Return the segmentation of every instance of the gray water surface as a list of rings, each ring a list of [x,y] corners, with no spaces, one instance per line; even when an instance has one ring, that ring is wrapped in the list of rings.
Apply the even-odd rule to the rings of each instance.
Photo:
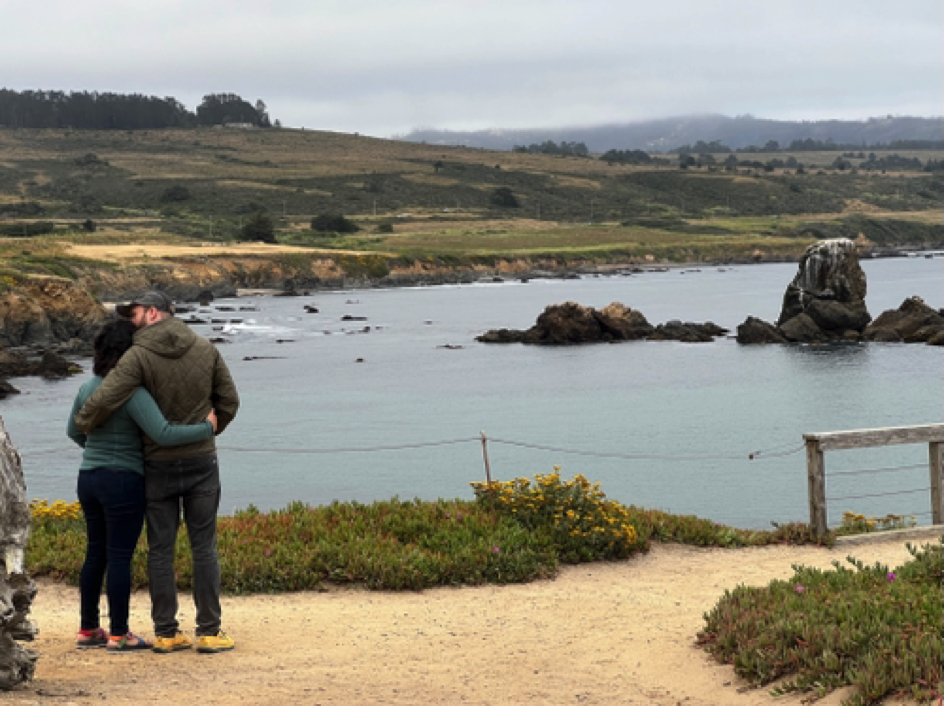
[[[298,500],[315,505],[341,500],[472,498],[469,482],[485,478],[480,432],[486,433],[492,476],[503,479],[549,472],[557,464],[565,477],[581,472],[622,503],[695,514],[740,527],[763,528],[771,523],[808,519],[802,433],[940,422],[944,416],[944,369],[941,348],[919,345],[741,346],[729,338],[706,344],[643,342],[558,348],[479,344],[473,338],[491,327],[528,328],[546,305],[570,300],[599,308],[615,300],[642,311],[652,324],[668,320],[713,321],[732,330],[750,314],[775,321],[784,288],[797,271],[794,263],[646,273],[630,276],[403,289],[321,292],[299,298],[259,297],[214,302],[214,306],[255,307],[254,311],[219,312],[209,307],[200,316],[244,319],[221,332],[197,325],[198,333],[228,339],[220,348],[241,391],[242,409],[219,443],[224,489],[223,512],[254,505],[267,510]],[[73,499],[80,450],[65,437],[65,422],[73,396],[87,374],[57,383],[24,377],[13,381],[24,393],[0,402],[0,414],[22,456],[30,497]],[[838,523],[843,509],[873,515],[914,514],[922,525],[930,521],[926,446],[915,445],[827,454],[830,524]],[[938,308],[944,299],[944,260],[903,258],[862,262],[869,284],[868,307],[874,316],[916,294]],[[914,493],[848,500],[849,496],[907,491]],[[837,474],[888,467],[898,470],[860,475]],[[317,314],[304,313],[305,304],[320,308]],[[340,321],[347,314],[367,321]]]

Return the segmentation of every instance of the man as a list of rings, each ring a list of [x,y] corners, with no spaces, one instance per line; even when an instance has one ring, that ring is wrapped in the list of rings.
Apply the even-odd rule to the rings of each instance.
[[[193,594],[196,611],[197,652],[213,653],[233,649],[234,641],[221,630],[221,579],[217,548],[217,515],[220,499],[220,482],[214,438],[178,447],[161,447],[144,435],[146,514],[148,546],[148,576],[155,635],[154,652],[167,653],[190,648],[194,643],[178,629],[178,606],[174,560],[177,532],[182,508],[193,556]],[[115,309],[119,315],[130,318],[138,328],[132,345],[75,417],[77,427],[87,434],[121,406],[141,384],[148,389],[169,422],[189,425],[204,420],[211,408],[216,411],[219,435],[233,419],[239,406],[238,394],[227,367],[213,343],[193,333],[187,325],[173,316],[174,308],[169,296],[159,291],[150,291]]]

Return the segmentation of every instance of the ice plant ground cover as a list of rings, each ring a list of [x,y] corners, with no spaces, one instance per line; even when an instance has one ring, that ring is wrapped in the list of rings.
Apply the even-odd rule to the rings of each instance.
[[[312,507],[299,502],[265,514],[252,507],[220,519],[218,529],[224,591],[235,594],[323,589],[331,585],[355,584],[378,590],[416,590],[438,586],[519,583],[555,576],[559,564],[628,559],[649,549],[652,542],[674,542],[699,546],[741,547],[771,544],[834,544],[833,534],[817,540],[803,522],[780,525],[765,531],[735,529],[702,518],[628,506],[607,499],[600,487],[579,475],[564,481],[556,467],[552,473],[488,484],[473,483],[476,500],[351,502]],[[706,617],[706,626],[698,638],[717,659],[733,664],[737,672],[759,686],[778,680],[777,691],[810,691],[814,697],[849,683],[857,689],[849,704],[868,704],[887,694],[905,693],[931,700],[941,691],[941,546],[913,550],[914,559],[897,568],[856,566],[826,572],[798,567],[791,581],[775,581],[765,588],[738,588],[726,594]],[[84,524],[77,504],[36,502],[26,562],[32,574],[77,583],[85,548]],[[177,546],[178,585],[184,589],[192,587],[190,547],[182,527]],[[135,587],[145,587],[147,547],[143,535],[133,565]]]
[[[318,589],[326,584],[359,584],[381,590],[416,590],[435,586],[518,583],[555,575],[559,563],[625,559],[650,547],[651,540],[726,547],[782,543],[832,542],[832,536],[815,541],[805,523],[786,524],[767,531],[740,530],[693,516],[676,515],[624,505],[607,499],[600,487],[580,475],[566,482],[556,468],[553,473],[488,485],[474,482],[475,501],[453,500],[426,501],[393,499],[369,504],[349,502],[313,507],[297,502],[266,514],[252,507],[219,519],[218,534],[224,590],[234,594]],[[42,501],[33,506],[33,527],[26,558],[33,574],[77,583],[84,552],[84,524],[78,504],[57,501],[51,506]],[[178,582],[181,588],[191,587],[190,548],[182,526],[177,545]],[[146,542],[143,535],[133,561],[133,579],[136,589],[146,585]]]
[[[923,702],[937,702],[942,696],[942,548],[941,543],[907,547],[914,558],[893,570],[879,563],[869,567],[849,556],[850,569],[834,561],[834,572],[795,565],[792,579],[774,581],[762,588],[741,586],[727,593],[705,617],[706,625],[698,639],[718,661],[732,664],[738,674],[757,686],[777,682],[771,693],[808,692],[812,701],[844,685],[854,687],[853,693],[842,702],[848,706],[863,706],[893,695],[906,695]]]

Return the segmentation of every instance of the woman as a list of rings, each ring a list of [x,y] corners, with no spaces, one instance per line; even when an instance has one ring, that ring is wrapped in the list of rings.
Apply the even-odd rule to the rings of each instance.
[[[109,652],[149,650],[154,644],[131,633],[128,624],[131,583],[131,560],[142,529],[145,507],[143,460],[141,431],[162,446],[177,446],[210,438],[216,430],[216,417],[212,409],[206,421],[194,425],[174,426],[167,422],[151,395],[140,387],[128,401],[90,434],[85,435],[75,426],[74,416],[131,345],[136,328],[130,320],[119,319],[107,323],[94,341],[93,377],[82,386],[77,394],[68,422],[67,435],[84,449],[79,475],[77,493],[86,521],[88,542],[86,556],[80,576],[81,622],[76,645],[81,649],[106,646]],[[99,602],[107,569],[106,591],[109,609],[110,634],[100,627]]]

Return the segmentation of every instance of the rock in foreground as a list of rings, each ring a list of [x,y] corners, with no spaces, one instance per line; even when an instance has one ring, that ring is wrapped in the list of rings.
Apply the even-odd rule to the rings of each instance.
[[[30,514],[26,499],[26,489],[19,454],[12,444],[0,418],[0,689],[8,690],[32,678],[35,671],[36,653],[23,647],[20,642],[32,640],[38,631],[28,618],[32,601],[36,593],[36,586],[26,573],[24,565],[24,554],[30,526]]]

